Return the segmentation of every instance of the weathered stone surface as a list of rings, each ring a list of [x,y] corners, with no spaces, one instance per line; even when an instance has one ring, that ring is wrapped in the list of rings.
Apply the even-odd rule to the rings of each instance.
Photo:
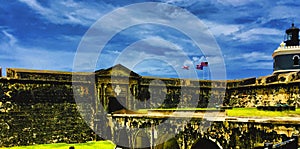
[[[1,125],[0,134],[1,137],[0,142],[0,146],[7,146],[26,145],[50,143],[63,142],[68,142],[72,143],[79,142],[84,142],[92,140],[95,138],[94,132],[90,128],[84,121],[79,112],[73,95],[72,82],[61,82],[61,80],[51,81],[47,81],[47,77],[40,80],[33,80],[22,78],[25,79],[0,78],[0,127]],[[85,111],[85,109],[81,109],[82,113],[91,111]],[[95,97],[86,97],[86,99],[93,98]]]
[[[203,142],[204,140],[212,142],[211,146],[220,146],[223,148],[235,148],[250,149],[254,148],[257,144],[267,142],[278,143],[287,140],[293,134],[299,133],[299,125],[283,124],[262,123],[252,122],[219,121],[209,121],[199,118],[193,118],[186,123],[185,118],[169,118],[167,124],[164,118],[145,118],[136,116],[120,117],[116,117],[112,116],[115,129],[113,133],[115,137],[120,135],[120,131],[116,130],[121,130],[131,134],[126,136],[127,143],[123,142],[124,144],[133,145],[138,143],[138,141],[142,141],[137,135],[141,130],[149,132],[142,137],[149,138],[151,145],[157,148],[162,148],[168,139],[174,139],[172,142],[173,148],[179,147],[183,149],[197,146],[197,144]],[[119,141],[117,137],[113,139],[114,143]],[[124,125],[124,121],[126,121],[127,125]],[[137,128],[144,128],[142,129],[135,129]],[[164,123],[163,126],[160,124]]]
[[[97,71],[94,73],[77,73],[39,70],[11,69],[7,70],[7,77],[0,78],[0,133],[1,137],[0,142],[0,146],[26,145],[43,143],[64,142],[83,142],[95,138],[94,132],[89,127],[98,128],[95,130],[103,130],[108,126],[99,124],[96,122],[106,121],[105,111],[110,110],[110,99],[117,99],[118,103],[128,110],[136,110],[142,108],[158,108],[224,106],[242,107],[271,106],[280,103],[298,107],[300,106],[299,72],[238,80],[216,81],[142,77],[123,66],[118,65],[111,68]],[[97,132],[108,138],[115,137],[109,132]],[[230,132],[229,136],[234,138],[234,134]]]

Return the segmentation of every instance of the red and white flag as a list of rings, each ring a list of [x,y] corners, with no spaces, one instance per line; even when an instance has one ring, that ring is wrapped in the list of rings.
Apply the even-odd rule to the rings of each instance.
[[[184,69],[189,70],[189,66],[183,66],[182,69]]]

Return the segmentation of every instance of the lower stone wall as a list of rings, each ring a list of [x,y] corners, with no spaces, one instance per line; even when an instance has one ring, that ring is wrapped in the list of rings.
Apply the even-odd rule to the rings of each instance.
[[[76,143],[90,141],[96,139],[100,140],[99,136],[97,139],[93,131],[81,116],[81,112],[85,116],[90,115],[91,109],[91,103],[82,101],[79,114],[78,104],[75,101],[73,94],[72,83],[60,82],[31,81],[13,80],[2,80],[0,82],[0,129],[0,146],[14,146],[38,144],[53,143],[63,142],[70,143]],[[80,96],[80,100],[85,99],[88,101],[94,100],[94,93],[92,90],[86,91],[86,85],[80,84],[77,88],[84,88],[84,92],[77,96]],[[87,107],[87,109],[81,108],[83,107]]]
[[[95,99],[95,84],[91,84],[92,81],[85,80],[74,83],[66,80],[57,81],[37,80],[25,80],[9,78],[0,78],[0,146],[8,146],[38,144],[61,142],[84,142],[96,138],[90,127],[107,127],[105,126],[98,126],[93,122],[95,118],[95,114],[102,109],[96,109],[95,102],[101,103],[102,99]],[[290,105],[299,105],[300,99],[299,79],[293,82],[268,81],[264,84],[247,84],[253,83],[253,79],[249,79],[241,85],[235,85],[231,88],[227,86],[225,99],[223,100],[224,91],[223,90],[224,82],[219,83],[220,88],[217,87],[213,90],[211,86],[211,82],[203,82],[201,87],[190,85],[194,82],[185,83],[186,87],[180,87],[176,80],[169,81],[165,87],[157,86],[151,86],[144,84],[138,84],[138,92],[137,97],[141,102],[136,107],[136,109],[143,108],[160,108],[158,107],[168,108],[180,106],[185,107],[205,107],[210,103],[217,105],[223,104],[233,106],[252,107],[260,105],[274,105],[278,103],[286,103]],[[76,102],[75,102],[73,89],[77,92],[76,97]],[[104,97],[104,92],[97,97]],[[89,123],[85,123],[87,118]],[[131,99],[127,96],[127,100]]]
[[[210,139],[216,144],[225,149],[231,149],[235,148],[246,149],[252,149],[262,145],[266,142],[277,143],[288,140],[292,134],[299,135],[300,126],[297,124],[278,124],[266,123],[246,122],[224,121],[206,121],[202,119],[191,119],[191,120],[180,118],[175,119],[173,118],[164,118],[160,119],[154,118],[132,117],[127,117],[124,114],[124,117],[116,117],[112,116],[113,128],[113,132],[114,136],[113,140],[116,144],[121,143],[118,145],[126,145],[131,147],[137,144],[144,144],[139,142],[147,142],[143,140],[147,140],[149,145],[159,145],[155,142],[160,142],[160,140],[168,134],[176,139],[175,146],[170,146],[170,148],[174,148],[178,146],[182,149],[190,148],[203,139]],[[141,139],[140,131],[145,131]]]
[[[226,95],[225,104],[232,106],[238,107],[239,106],[245,107],[266,106],[273,106],[279,104],[287,104],[291,106],[294,106],[299,107],[300,105],[300,90],[299,88],[300,82],[291,82],[289,83],[272,84],[266,85],[260,85],[248,87],[242,87],[230,89],[228,89]]]
[[[191,108],[206,108],[209,104],[209,102],[213,103],[214,105],[218,105],[222,104],[222,99],[224,98],[225,92],[222,87],[220,90],[208,88],[191,87],[171,86],[165,87],[157,86],[151,87],[144,85],[145,86],[140,86],[137,98],[138,99],[136,105],[135,104],[136,109],[140,109],[163,108],[177,108],[175,107],[184,108],[188,107]]]
[[[41,144],[47,143],[68,142],[66,143],[84,142],[93,140],[95,136],[92,131],[89,127],[83,120],[78,112],[77,113],[76,104],[68,103],[61,104],[41,103],[31,105],[17,105],[20,111],[12,111],[5,113],[0,113],[0,136],[1,134],[0,146],[7,146]]]

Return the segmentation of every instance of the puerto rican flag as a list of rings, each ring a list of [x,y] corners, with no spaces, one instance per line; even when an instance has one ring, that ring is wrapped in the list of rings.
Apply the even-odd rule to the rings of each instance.
[[[208,62],[201,62],[201,64],[203,67],[207,67],[208,66]]]
[[[196,69],[201,70],[203,70],[203,67],[208,67],[208,62],[201,62],[200,64],[196,65]]]
[[[196,65],[196,69],[201,70],[203,70],[203,66],[201,64],[197,64],[199,65]]]

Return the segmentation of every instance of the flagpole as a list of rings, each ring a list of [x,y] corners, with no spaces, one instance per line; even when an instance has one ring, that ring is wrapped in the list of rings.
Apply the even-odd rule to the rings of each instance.
[[[202,71],[203,81],[204,79],[204,66]]]
[[[211,79],[210,76],[210,69],[208,67],[208,72],[207,73],[209,81]]]

